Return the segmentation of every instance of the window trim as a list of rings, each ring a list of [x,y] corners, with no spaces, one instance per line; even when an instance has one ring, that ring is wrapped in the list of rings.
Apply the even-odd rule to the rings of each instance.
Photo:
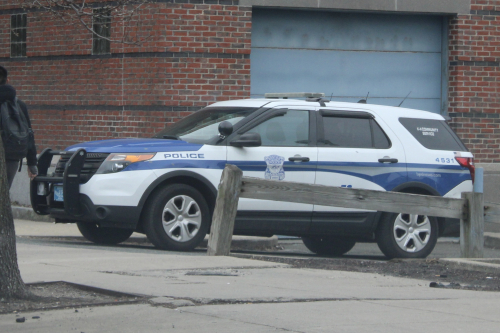
[[[227,143],[229,146],[229,142],[236,139],[243,134],[250,132],[254,128],[264,122],[279,115],[282,111],[297,111],[308,112],[309,129],[309,144],[301,146],[260,146],[263,147],[316,147],[316,123],[314,117],[317,112],[309,110],[305,108],[292,108],[282,107],[284,108],[269,109],[261,114],[260,114],[254,119],[245,124],[231,135],[231,136],[227,138]]]
[[[9,36],[10,42],[9,44],[10,48],[10,58],[22,58],[27,57],[27,38],[28,20],[27,13],[20,13],[16,14],[12,14],[10,17],[10,32]],[[12,39],[12,35],[16,30],[19,31],[24,30],[24,40],[14,42]],[[25,24],[24,26],[18,27],[14,27],[13,22],[12,23],[13,18],[18,16],[23,17],[25,18],[21,20],[26,23]],[[22,50],[20,55],[13,55],[13,46],[16,45],[21,45],[21,51],[22,49],[22,45],[24,45],[24,52],[22,52]]]
[[[325,148],[350,149],[369,149],[386,150],[392,148],[392,142],[390,138],[379,123],[375,121],[375,116],[368,112],[339,111],[333,110],[320,110],[317,116],[317,127],[316,131],[317,135],[317,141],[316,143],[318,147]],[[371,141],[372,147],[344,147],[332,146],[324,143],[324,125],[323,118],[329,118],[331,117],[345,118],[364,119],[369,119],[369,123],[371,134]],[[374,124],[378,126],[387,139],[389,145],[385,148],[379,148],[375,147]]]
[[[259,117],[246,124],[239,129],[238,129],[237,133],[241,135],[245,133],[264,122],[275,117],[283,116],[290,110],[287,108],[279,108],[277,109],[272,109],[259,116]]]
[[[366,112],[360,111],[362,112],[347,111],[327,110],[321,109],[320,113],[322,117],[334,117],[351,118],[372,119],[376,118],[373,114]]]
[[[93,32],[92,37],[92,55],[98,55],[111,54],[111,43],[109,40],[96,36]],[[111,36],[111,28],[112,22],[111,15],[111,11],[101,8],[96,8],[92,10],[95,12],[99,11],[103,11],[108,12],[110,17],[108,22],[96,22],[96,19],[93,15],[92,22],[92,28],[94,32],[98,32],[96,26],[102,27],[104,25],[108,24],[109,26],[107,30],[109,36],[105,36],[109,39]],[[100,43],[104,43],[105,52],[100,52],[98,51]]]

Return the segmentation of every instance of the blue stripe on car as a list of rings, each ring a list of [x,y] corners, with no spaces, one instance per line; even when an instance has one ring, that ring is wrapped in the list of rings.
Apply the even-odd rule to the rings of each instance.
[[[437,190],[441,196],[445,194],[464,181],[471,180],[469,171],[459,166],[445,165],[419,164],[412,163],[408,165],[404,163],[387,164],[377,163],[339,162],[323,162],[319,161],[300,164],[292,162],[284,162],[284,168],[286,172],[312,171],[343,174],[364,179],[374,183],[389,191],[406,182],[420,182],[429,185]],[[231,161],[219,160],[178,159],[174,160],[162,160],[133,163],[122,172],[129,171],[152,169],[188,168],[197,169],[223,169],[227,163],[235,165],[244,171],[265,172],[267,165],[264,161]]]
[[[144,170],[155,169],[176,169],[181,168],[204,169],[217,169],[221,170],[225,168],[226,161],[222,160],[203,160],[177,159],[173,160],[164,160],[148,161],[131,164],[121,172],[130,171]]]

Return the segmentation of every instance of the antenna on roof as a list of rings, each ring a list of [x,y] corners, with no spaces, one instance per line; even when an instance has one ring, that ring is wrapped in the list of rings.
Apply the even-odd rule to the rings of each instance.
[[[362,99],[357,102],[358,103],[366,104],[368,99],[369,93],[369,91],[365,99]]]
[[[333,95],[333,91],[330,98],[330,101],[332,101]]]
[[[408,97],[411,93],[412,92],[411,90],[408,94],[402,101],[398,106],[399,108],[403,103]]]

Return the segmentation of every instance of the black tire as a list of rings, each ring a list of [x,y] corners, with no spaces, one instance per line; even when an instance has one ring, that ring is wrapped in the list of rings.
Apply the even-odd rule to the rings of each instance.
[[[439,231],[438,222],[436,217],[428,217],[424,215],[389,213],[384,213],[381,217],[378,227],[375,234],[377,243],[380,249],[387,258],[425,258],[430,254],[436,245]]]
[[[354,247],[356,243],[354,240],[346,239],[342,239],[335,237],[302,237],[302,240],[305,246],[312,252],[320,255],[333,256],[340,256],[350,251]]]
[[[130,237],[134,230],[129,229],[100,227],[98,224],[90,222],[77,222],[77,226],[82,235],[88,240],[97,244],[110,245],[115,245],[125,241]]]
[[[203,240],[207,233],[211,218],[208,205],[202,194],[194,188],[190,186],[182,184],[172,184],[159,189],[153,194],[145,208],[144,220],[144,227],[146,235],[155,247],[166,250],[181,251],[190,251],[197,247]]]

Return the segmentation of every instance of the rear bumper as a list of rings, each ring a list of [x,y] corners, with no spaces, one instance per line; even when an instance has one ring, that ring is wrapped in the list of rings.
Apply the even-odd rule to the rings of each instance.
[[[460,220],[452,218],[440,218],[440,227],[441,229],[439,233],[439,237],[460,237]],[[463,192],[473,192],[473,184],[471,180],[468,180],[461,183],[448,192],[443,197],[456,198],[460,198]]]

